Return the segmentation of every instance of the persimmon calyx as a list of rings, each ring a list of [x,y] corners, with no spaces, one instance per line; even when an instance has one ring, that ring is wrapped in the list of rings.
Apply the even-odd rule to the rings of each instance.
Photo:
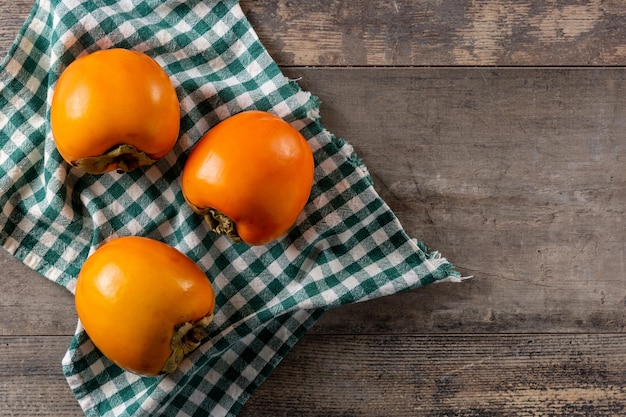
[[[207,335],[206,329],[213,319],[212,313],[195,322],[187,322],[178,327],[175,332],[171,342],[172,353],[167,360],[160,373],[165,374],[173,372],[179,365],[187,354],[199,347],[202,341]]]
[[[217,209],[211,208],[207,208],[203,209],[196,206],[192,203],[186,200],[188,205],[192,208],[193,211],[202,216],[203,216],[211,231],[212,231],[220,235],[227,235],[233,242],[238,243],[243,242],[237,231],[236,223],[229,217]]]
[[[218,234],[225,235],[229,237],[234,242],[238,243],[242,240],[238,234],[235,222],[223,213],[215,209],[208,209],[204,215],[204,219],[208,224],[211,230]]]
[[[139,150],[133,146],[128,144],[123,144],[113,148],[104,154],[99,156],[81,158],[72,162],[72,165],[82,170],[91,174],[99,174],[108,171],[113,167],[119,172],[127,172],[135,169],[140,166],[155,164],[156,160],[152,158],[144,152]]]

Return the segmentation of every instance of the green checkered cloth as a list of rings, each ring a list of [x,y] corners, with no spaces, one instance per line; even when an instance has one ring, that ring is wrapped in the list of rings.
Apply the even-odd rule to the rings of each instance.
[[[349,144],[328,132],[319,121],[319,101],[285,77],[267,52],[236,1],[181,1],[129,0],[117,1],[41,0],[37,2],[0,68],[0,190],[1,218],[0,242],[7,251],[42,275],[73,292],[78,272],[85,259],[103,242],[123,235],[141,235],[164,241],[188,255],[204,269],[216,289],[217,307],[209,338],[170,375],[154,378],[139,377],[115,366],[95,348],[79,323],[62,364],[68,382],[86,416],[233,416],[294,345],[329,307],[362,301],[457,277],[459,273],[437,252],[430,253],[405,233],[392,211],[373,189],[371,178]],[[180,176],[186,155],[200,137],[222,119],[247,109],[261,109],[277,114],[298,128],[308,140],[316,159],[315,181],[309,201],[294,227],[279,241],[266,246],[250,247],[210,233],[202,218],[187,208],[181,192]],[[140,50],[153,57],[169,73],[181,103],[181,136],[174,150],[153,166],[123,174],[88,175],[64,164],[53,143],[48,120],[51,93],[62,70],[81,54],[112,47]]]

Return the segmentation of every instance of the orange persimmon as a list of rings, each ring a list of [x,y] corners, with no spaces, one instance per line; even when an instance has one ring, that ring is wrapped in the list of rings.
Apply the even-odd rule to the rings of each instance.
[[[198,347],[206,332],[205,328],[212,320],[215,303],[214,291],[208,278],[198,265],[185,255],[166,243],[143,237],[129,236],[112,240],[98,248],[84,263],[78,276],[75,293],[75,303],[79,319],[94,344],[103,354],[120,367],[143,376],[154,376],[173,371],[188,353]]]
[[[261,245],[275,240],[288,231],[302,211],[310,195],[314,173],[314,158],[310,147],[300,132],[278,116],[263,111],[251,110],[239,113],[224,120],[208,131],[198,142],[191,152],[185,164],[182,175],[182,191],[187,202],[193,210],[204,216],[212,230],[251,245]]]
[[[176,92],[167,74],[161,66],[149,56],[141,52],[116,48],[94,52],[76,59],[63,71],[54,89],[50,112],[50,119],[53,138],[59,153],[70,164],[90,173],[101,173],[114,170],[129,171],[141,165],[150,165],[167,154],[177,142],[180,126],[180,107]]]

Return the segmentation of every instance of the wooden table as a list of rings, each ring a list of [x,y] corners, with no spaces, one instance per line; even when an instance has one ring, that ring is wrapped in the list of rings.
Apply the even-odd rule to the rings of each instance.
[[[242,5],[267,48],[287,74],[322,99],[322,120],[328,129],[351,142],[372,173],[376,187],[409,232],[445,254],[465,274],[475,277],[461,284],[442,284],[330,311],[296,347],[241,411],[241,416],[626,416],[626,289],[624,208],[626,204],[626,69],[626,2],[608,0],[572,1],[486,0],[462,1],[389,1],[243,0]],[[2,253],[0,265],[0,416],[82,416],[61,372],[60,362],[76,324],[72,295]],[[0,1],[0,52],[4,56],[34,0]]]

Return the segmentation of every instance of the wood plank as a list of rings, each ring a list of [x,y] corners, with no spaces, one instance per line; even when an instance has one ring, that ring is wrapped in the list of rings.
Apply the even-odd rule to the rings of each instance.
[[[626,61],[626,27],[623,23],[626,12],[626,3],[618,1],[593,0],[582,2],[575,0],[550,1],[522,0],[493,0],[427,1],[395,0],[391,2],[364,0],[337,2],[302,0],[243,0],[242,4],[262,41],[281,65],[339,66],[354,65],[415,65],[420,66],[443,65],[517,65],[534,66],[623,65]]]
[[[326,335],[306,336],[253,395],[241,413],[241,417],[252,416],[336,416],[357,415],[362,417],[387,415],[400,416],[527,416],[544,415],[569,417],[595,415],[624,416],[626,400],[623,372],[625,335],[542,335],[525,335],[433,335],[411,336],[385,335],[360,335],[346,336]],[[69,338],[56,337],[0,337],[0,415],[21,416],[78,416],[82,415],[61,373],[60,360]]]
[[[584,2],[569,0],[544,2],[533,0],[489,0],[442,2],[438,0],[381,2],[373,0],[356,0],[348,2],[336,2],[301,0],[242,0],[241,4],[262,41],[281,66],[363,66],[367,65],[384,66],[457,66],[462,65],[537,66],[624,65],[626,61],[626,27],[623,23],[626,12],[626,3],[618,1],[593,0]],[[34,0],[0,1],[0,57],[4,55],[32,5]]]
[[[30,11],[34,3],[34,0],[12,0],[10,1],[0,1],[0,61],[4,58]]]
[[[623,164],[626,151],[626,101],[624,71],[605,69],[351,69],[293,68],[286,72],[293,78],[301,78],[301,86],[322,98],[322,122],[330,131],[350,141],[369,168],[377,188],[411,235],[422,239],[454,262],[463,272],[476,278],[463,284],[429,288],[373,305],[355,306],[350,313],[338,313],[326,324],[346,332],[351,325],[355,331],[466,332],[623,331],[625,323],[624,310],[626,291],[624,255],[625,241],[626,171]]]
[[[252,397],[241,413],[241,417],[252,416],[285,417],[297,414],[303,416],[538,416],[621,416],[626,410],[626,391],[622,364],[626,357],[623,351],[624,335],[548,335],[474,336],[323,336],[305,337],[269,379]]]
[[[77,322],[73,296],[69,291],[43,277],[15,259],[4,250],[0,249],[0,279],[2,283],[2,290],[0,294],[0,335],[70,335],[74,333]]]
[[[352,142],[372,173],[376,186],[411,235],[421,238],[475,278],[460,285],[445,284],[330,312],[313,331],[345,333],[482,332],[623,332],[625,324],[626,284],[624,280],[626,173],[624,169],[626,105],[624,72],[616,69],[498,69],[294,69],[288,70],[290,77],[302,77],[302,85],[322,97],[322,121],[330,130]],[[7,284],[1,296],[2,334],[71,334],[76,323],[70,295],[7,260]]]
[[[0,403],[0,415],[5,416],[36,417],[78,417],[84,415],[73,395],[62,373],[61,360],[70,341],[70,336],[38,337],[14,337],[0,336]]]

